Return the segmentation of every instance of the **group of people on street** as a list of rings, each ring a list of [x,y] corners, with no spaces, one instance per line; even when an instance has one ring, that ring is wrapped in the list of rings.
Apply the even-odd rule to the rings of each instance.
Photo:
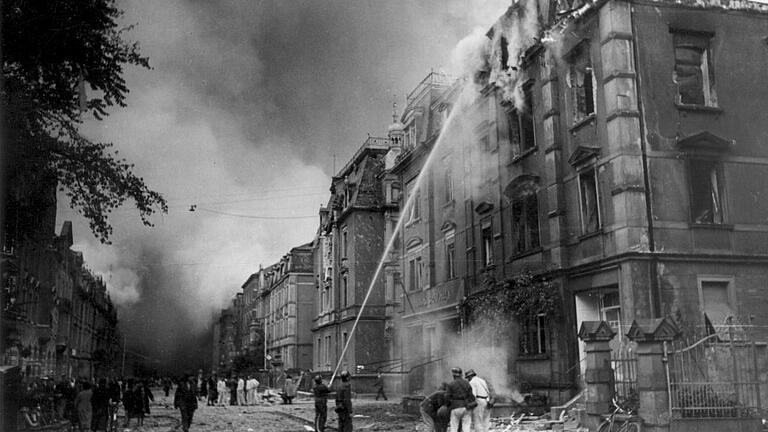
[[[452,432],[457,432],[460,426],[462,431],[469,432],[472,428],[477,432],[488,432],[490,425],[491,409],[495,402],[495,394],[491,385],[487,380],[478,376],[472,368],[462,375],[462,368],[455,367],[450,370],[454,381],[443,383],[439,389],[426,397],[421,403],[420,408],[422,419],[429,429],[435,432],[444,432],[448,429]]]
[[[38,417],[31,414],[33,410],[43,412],[48,419],[53,418],[69,421],[76,429],[82,431],[106,431],[109,426],[110,416],[121,402],[125,409],[125,419],[124,426],[128,426],[131,418],[136,418],[139,425],[143,424],[144,415],[149,414],[150,401],[154,400],[148,381],[128,379],[128,380],[114,378],[110,380],[103,378],[94,383],[84,379],[76,380],[62,375],[61,380],[54,385],[51,379],[35,379],[28,384],[21,399],[22,413],[30,428],[41,427]]]

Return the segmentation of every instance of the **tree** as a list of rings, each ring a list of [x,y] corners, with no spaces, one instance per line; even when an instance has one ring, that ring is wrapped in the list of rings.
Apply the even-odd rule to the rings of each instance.
[[[133,200],[143,224],[153,226],[148,217],[157,211],[167,212],[167,204],[162,195],[148,188],[143,179],[132,173],[133,166],[111,149],[112,143],[93,142],[78,131],[85,115],[93,115],[98,121],[108,115],[108,109],[116,105],[124,108],[127,91],[122,69],[127,64],[149,69],[149,60],[140,54],[138,43],[130,43],[123,38],[129,27],[120,27],[117,23],[123,12],[114,5],[114,0],[7,0],[2,3],[2,53],[4,86],[1,93],[4,111],[2,160],[6,201],[24,200],[27,207],[44,206],[51,195],[43,185],[51,185],[66,193],[70,206],[86,218],[95,237],[108,244],[112,228],[108,219],[110,212],[129,200]],[[90,88],[90,97],[86,96],[85,86]]]

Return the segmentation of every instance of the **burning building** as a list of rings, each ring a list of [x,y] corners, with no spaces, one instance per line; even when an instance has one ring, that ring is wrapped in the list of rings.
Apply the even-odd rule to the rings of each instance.
[[[765,340],[767,298],[761,290],[768,280],[765,218],[768,162],[764,155],[767,86],[757,84],[765,77],[767,5],[754,2],[680,1],[605,1],[543,2],[519,0],[485,34],[482,59],[467,83],[477,89],[469,102],[460,104],[458,91],[431,73],[412,93],[395,130],[403,144],[394,147],[392,171],[403,187],[399,218],[405,218],[396,258],[403,276],[391,284],[399,299],[395,330],[399,342],[393,358],[402,365],[405,392],[423,392],[438,384],[452,364],[474,368],[502,384],[545,392],[553,402],[569,398],[578,385],[583,354],[575,335],[582,321],[605,320],[618,332],[613,349],[629,344],[623,335],[634,319],[671,316],[692,333],[714,332],[722,325],[746,324],[759,340]],[[485,336],[482,309],[469,316],[463,308],[489,289],[513,290],[500,282],[528,273],[548,280],[558,303],[555,312],[518,320],[510,310],[508,330]],[[418,188],[413,183],[422,169],[430,171]],[[490,364],[503,357],[502,366]]]

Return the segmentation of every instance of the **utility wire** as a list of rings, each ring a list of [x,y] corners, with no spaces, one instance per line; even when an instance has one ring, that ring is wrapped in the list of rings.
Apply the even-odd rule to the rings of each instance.
[[[189,208],[191,212],[198,211],[196,210],[217,214],[238,217],[253,219],[272,220],[304,219],[315,218],[319,215],[297,216],[262,216],[242,214],[218,211],[216,210],[197,207],[198,206],[194,205]]]

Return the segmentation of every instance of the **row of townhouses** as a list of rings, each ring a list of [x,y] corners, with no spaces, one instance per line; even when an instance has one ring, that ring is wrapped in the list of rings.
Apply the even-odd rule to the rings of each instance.
[[[58,380],[61,376],[91,380],[95,378],[122,372],[118,369],[122,346],[116,310],[108,295],[105,282],[86,267],[82,253],[71,250],[73,235],[71,222],[65,221],[58,236],[55,231],[55,187],[40,187],[51,197],[45,208],[29,208],[25,196],[42,191],[29,189],[37,186],[14,188],[6,203],[2,236],[2,255],[0,265],[2,276],[2,324],[0,339],[3,366],[19,366],[24,377],[51,377]]]
[[[461,82],[432,71],[407,97],[403,111],[395,115],[386,138],[369,137],[331,181],[329,204],[320,209],[318,231],[312,242],[294,249],[277,263],[252,275],[217,325],[214,364],[225,366],[238,354],[260,351],[265,366],[278,359],[284,367],[330,373],[339,365],[361,377],[382,369],[399,392],[424,394],[446,379],[446,369],[455,364],[482,370],[493,360],[503,359],[500,387],[524,387],[547,393],[553,402],[570,399],[583,371],[585,354],[576,334],[584,321],[606,321],[618,335],[610,344],[614,351],[629,343],[624,336],[634,320],[668,317],[698,335],[738,322],[763,348],[768,340],[768,198],[768,87],[765,82],[768,65],[768,6],[762,3],[678,0],[518,1],[487,32],[488,55],[471,80]],[[545,278],[556,294],[557,313],[511,320],[510,328],[481,348],[482,311],[467,314],[466,305],[498,282],[526,273]],[[463,91],[468,85],[479,88],[468,102]]]

